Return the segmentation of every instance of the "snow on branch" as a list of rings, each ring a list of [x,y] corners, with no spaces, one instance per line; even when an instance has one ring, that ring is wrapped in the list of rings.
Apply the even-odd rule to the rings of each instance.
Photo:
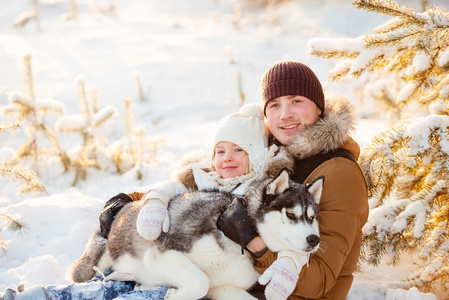
[[[118,109],[111,105],[109,105],[96,112],[93,116],[92,121],[94,126],[97,127],[108,120],[117,116],[118,116]]]
[[[317,56],[338,58],[343,57],[349,57],[353,58],[359,54],[364,50],[362,38],[358,38],[354,39],[350,38],[337,38],[333,39],[323,38],[314,38],[308,41],[308,53]]]
[[[308,44],[309,54],[320,57],[337,59],[346,58],[344,62],[337,65],[328,75],[333,80],[337,80],[347,77],[357,78],[363,74],[378,72],[399,74],[404,84],[402,90],[398,91],[396,101],[400,107],[404,107],[415,101],[437,113],[447,113],[447,109],[441,106],[431,107],[432,102],[444,102],[449,105],[449,81],[447,77],[449,73],[447,66],[449,62],[449,12],[438,7],[427,8],[425,12],[419,13],[410,8],[385,0],[353,0],[354,7],[373,12],[381,13],[395,18],[374,29],[372,34],[354,38],[322,39],[311,39]]]
[[[428,8],[422,13],[387,0],[353,0],[354,7],[394,17],[393,19],[375,28],[372,34],[350,39],[311,39],[308,44],[309,54],[327,58],[335,58],[340,60],[328,75],[333,81],[349,77],[360,78],[364,85],[362,95],[382,103],[401,120],[405,108],[414,109],[420,104],[419,116],[428,116],[415,119],[402,120],[389,130],[382,132],[373,138],[371,146],[363,150],[359,163],[367,183],[369,198],[370,213],[364,229],[362,258],[375,266],[385,258],[387,262],[397,263],[404,250],[421,250],[419,268],[410,278],[399,283],[404,286],[417,286],[421,289],[429,288],[433,281],[445,284],[449,279],[449,246],[446,242],[449,238],[449,60],[449,13],[438,7]]]
[[[38,113],[45,112],[54,112],[59,114],[64,111],[64,104],[60,101],[50,98],[39,98],[33,99],[28,95],[24,93],[17,91],[13,91],[10,95],[9,99],[12,104],[20,105],[25,107],[31,111],[34,111]]]
[[[449,116],[434,115],[412,120],[402,121],[391,129],[376,136],[371,146],[362,153],[359,162],[366,178],[370,196],[370,212],[368,221],[363,230],[364,234],[363,244],[369,251],[363,255],[367,261],[373,264],[378,264],[383,256],[387,255],[389,261],[396,263],[402,251],[423,245],[420,254],[422,261],[421,268],[401,285],[406,286],[420,285],[425,288],[434,280],[447,278],[447,273],[442,275],[449,266],[448,253],[448,248],[445,242],[449,237],[449,162]]]
[[[34,88],[34,79],[32,69],[32,55],[25,55],[23,58],[26,89],[27,93],[23,93],[18,91],[12,91],[8,96],[9,103],[1,107],[1,111],[5,114],[13,115],[16,120],[22,120],[20,127],[26,128],[26,134],[27,140],[24,144],[20,146],[17,152],[17,159],[33,156],[35,162],[39,161],[42,155],[54,154],[55,153],[59,156],[65,169],[67,169],[67,161],[65,153],[60,149],[58,141],[50,127],[46,123],[46,114],[51,112],[58,114],[62,114],[64,109],[64,104],[54,99],[37,97]],[[39,173],[37,166],[35,169],[36,173]],[[42,136],[45,140],[41,141]],[[48,141],[50,146],[48,148]]]
[[[0,163],[0,174],[3,178],[21,182],[22,184],[18,189],[19,194],[20,193],[43,192],[47,192],[46,191],[43,185],[38,181],[36,173],[31,170],[27,168],[13,163],[13,162],[8,161],[6,162]]]
[[[441,10],[419,13],[410,8],[396,3],[389,0],[355,0],[352,2],[355,8],[361,9],[365,10],[369,12],[378,12],[387,15],[395,17],[399,19],[403,20],[402,26],[408,23],[417,23],[420,25],[428,25],[442,27],[447,27],[447,13],[445,13]]]

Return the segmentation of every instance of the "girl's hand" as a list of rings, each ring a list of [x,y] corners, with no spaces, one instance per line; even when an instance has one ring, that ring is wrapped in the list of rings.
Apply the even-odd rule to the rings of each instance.
[[[157,199],[147,200],[147,203],[143,206],[138,215],[137,222],[137,230],[142,237],[147,240],[156,240],[160,236],[161,232],[168,232],[169,228],[169,216],[168,211],[166,207],[163,202]]]

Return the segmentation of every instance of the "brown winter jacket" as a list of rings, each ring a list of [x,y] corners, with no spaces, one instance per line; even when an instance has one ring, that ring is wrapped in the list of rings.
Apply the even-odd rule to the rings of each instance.
[[[356,267],[360,252],[362,235],[362,228],[367,220],[369,208],[367,198],[366,185],[362,174],[357,164],[348,158],[336,156],[321,163],[308,174],[303,174],[305,179],[303,183],[309,183],[321,175],[325,176],[323,192],[320,203],[320,225],[321,245],[319,251],[311,256],[309,266],[302,269],[296,288],[288,299],[294,300],[303,299],[345,299],[353,280],[353,273]],[[349,104],[343,99],[337,98],[332,100],[326,99],[326,106],[324,116],[318,123],[304,130],[294,143],[286,147],[290,154],[294,156],[296,160],[294,177],[301,173],[301,162],[310,162],[324,152],[328,152],[339,148],[349,151],[356,161],[360,151],[358,144],[347,134],[352,128],[353,117]],[[262,274],[277,258],[277,254],[268,250],[263,256],[256,260],[256,269]]]

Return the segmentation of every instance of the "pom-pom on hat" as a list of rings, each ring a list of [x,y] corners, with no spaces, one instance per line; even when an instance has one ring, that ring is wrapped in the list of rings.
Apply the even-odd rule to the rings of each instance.
[[[233,113],[226,116],[219,122],[218,127],[213,137],[212,142],[213,152],[218,142],[230,142],[239,146],[248,153],[249,161],[257,173],[260,165],[259,159],[266,151],[268,144],[268,136],[263,117],[262,107],[257,104],[247,104],[240,108],[239,112]]]
[[[323,111],[325,106],[325,99],[321,83],[315,74],[309,67],[302,63],[294,61],[284,61],[275,64],[269,68],[262,78],[261,85],[261,94],[263,105],[263,113],[265,114],[268,102],[280,96],[293,95],[298,95],[306,97],[312,101]]]

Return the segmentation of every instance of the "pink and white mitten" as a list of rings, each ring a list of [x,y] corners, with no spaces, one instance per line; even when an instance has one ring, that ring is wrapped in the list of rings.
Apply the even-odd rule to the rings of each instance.
[[[158,238],[162,232],[168,232],[169,228],[169,216],[168,211],[164,203],[159,200],[150,200],[143,206],[138,215],[137,222],[137,231],[144,239],[149,240],[154,240]]]
[[[267,285],[265,289],[265,297],[269,300],[284,300],[288,298],[294,290],[296,286],[302,266],[307,263],[308,257],[302,254],[291,251],[280,251],[277,258],[267,270],[260,276],[259,281],[260,285]]]

